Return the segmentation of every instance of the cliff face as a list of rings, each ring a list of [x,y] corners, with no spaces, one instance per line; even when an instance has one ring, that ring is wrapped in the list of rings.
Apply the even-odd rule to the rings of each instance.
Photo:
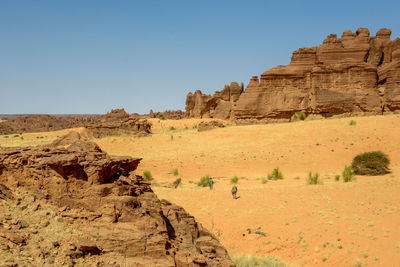
[[[240,123],[254,123],[276,121],[288,121],[295,112],[302,110],[309,114],[320,114],[325,117],[343,113],[358,112],[367,112],[376,113],[400,109],[400,39],[390,40],[391,30],[387,29],[380,29],[375,36],[370,36],[369,30],[365,28],[360,28],[354,33],[349,30],[344,31],[340,39],[336,34],[330,34],[324,41],[322,45],[310,48],[302,48],[294,51],[289,65],[276,67],[266,71],[261,76],[259,80],[257,76],[252,77],[245,91],[235,90],[237,100],[232,102],[230,116],[225,116],[219,112],[195,114],[191,110],[199,107],[195,105],[187,106],[186,112],[190,116],[203,117],[207,116],[224,119],[229,118],[233,119]],[[206,106],[212,106],[214,110],[225,109],[226,103],[213,100],[215,96],[199,109],[207,110]]]
[[[234,266],[226,250],[215,237],[182,208],[164,200],[159,200],[148,183],[134,173],[141,159],[137,158],[109,156],[94,143],[82,141],[78,141],[67,147],[46,146],[0,149],[0,251],[1,259],[11,259],[10,266],[24,265],[35,266],[71,266],[76,265],[84,266]],[[25,210],[22,217],[15,212]],[[8,201],[5,205],[3,199]]]

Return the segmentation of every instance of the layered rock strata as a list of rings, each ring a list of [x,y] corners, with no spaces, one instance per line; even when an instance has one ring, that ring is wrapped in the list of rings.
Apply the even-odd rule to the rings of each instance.
[[[253,76],[245,90],[237,96],[230,118],[239,123],[258,123],[280,121],[289,121],[295,112],[303,110],[308,114],[319,115],[326,117],[341,114],[360,112],[378,114],[383,112],[400,109],[400,39],[390,40],[391,30],[387,29],[380,29],[375,36],[370,36],[369,30],[365,28],[360,28],[354,33],[350,30],[344,31],[340,39],[336,34],[330,34],[321,45],[309,48],[302,48],[294,51],[289,65],[276,67],[262,73],[260,77]],[[197,112],[203,109],[212,98],[197,91],[196,99],[206,99],[206,103],[199,101],[193,101],[194,96],[189,93],[186,103],[187,117],[206,117],[225,118],[217,113]],[[219,108],[217,103],[214,110]]]
[[[234,266],[226,251],[212,234],[205,229],[190,215],[182,208],[166,201],[160,201],[145,181],[133,173],[141,160],[129,157],[112,157],[105,153],[94,143],[79,141],[66,148],[60,148],[49,146],[0,149],[0,201],[9,201],[7,205],[0,204],[0,209],[13,208],[3,212],[7,217],[0,216],[0,250],[2,258],[17,264],[28,265],[63,265],[102,266],[106,263],[115,266]],[[12,217],[19,209],[24,205],[26,210],[23,221],[13,221]],[[14,198],[12,192],[18,192],[25,189],[23,197]],[[55,232],[50,237],[46,234]]]

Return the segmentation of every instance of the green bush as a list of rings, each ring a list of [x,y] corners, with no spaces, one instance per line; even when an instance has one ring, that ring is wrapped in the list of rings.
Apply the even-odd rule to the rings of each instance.
[[[356,125],[356,121],[352,120],[351,120],[349,124],[351,126],[355,126]]]
[[[272,180],[276,180],[283,179],[283,173],[279,170],[278,166],[277,168],[274,168],[272,172],[269,174],[268,175],[268,179]]]
[[[339,181],[340,179],[340,175],[335,175],[335,181]]]
[[[238,183],[239,179],[239,177],[235,176],[230,179],[231,183],[231,184],[235,184]]]
[[[177,129],[173,126],[172,125],[169,129],[170,130],[172,131]]]
[[[234,255],[230,255],[231,258],[237,267],[287,267],[291,266],[285,263],[281,260],[272,256],[260,257],[249,255],[240,255],[236,256]]]
[[[176,188],[180,185],[182,180],[180,179],[182,178],[179,178],[175,180],[172,184],[174,188]]]
[[[298,111],[300,112],[296,112],[292,117],[292,120],[296,120],[297,121],[301,120],[305,120],[307,116],[306,115],[304,111]]]
[[[178,173],[178,169],[176,168],[174,169],[173,169],[170,173],[174,175],[175,176],[176,176],[180,173]]]
[[[167,119],[163,116],[160,116],[159,119],[161,120],[165,120]]]
[[[153,179],[151,172],[149,170],[145,170],[143,173],[143,178],[148,181],[154,180]]]
[[[354,172],[351,166],[345,166],[343,172],[342,171],[343,182],[350,182],[354,180]]]
[[[307,184],[313,185],[318,184],[322,184],[322,182],[319,178],[319,174],[317,173],[316,172],[313,176],[312,172],[309,172],[308,175],[307,180]]]
[[[203,176],[197,184],[197,185],[201,187],[205,187],[209,186],[209,181],[210,177],[207,175],[208,176]]]
[[[385,174],[390,173],[389,165],[390,163],[389,159],[387,155],[380,151],[375,151],[371,152],[368,152],[360,154],[355,157],[352,162],[352,167],[355,173],[359,175],[381,175]]]

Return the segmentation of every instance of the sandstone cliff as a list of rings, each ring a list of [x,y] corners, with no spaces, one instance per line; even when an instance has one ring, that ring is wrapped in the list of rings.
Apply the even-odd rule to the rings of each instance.
[[[127,157],[113,157],[105,153],[94,143],[78,141],[66,148],[51,146],[0,149],[0,266],[11,266],[94,266],[234,266],[225,249],[212,234],[205,229],[190,215],[182,208],[163,200],[159,200],[150,187],[142,178],[133,173],[142,159]]]
[[[242,92],[238,90],[237,100],[231,106],[230,118],[235,120],[239,123],[253,123],[277,121],[289,121],[295,112],[303,110],[308,114],[318,114],[327,117],[339,114],[357,112],[378,113],[400,109],[400,39],[390,40],[391,30],[387,29],[380,29],[375,36],[370,36],[369,30],[365,28],[360,28],[354,33],[349,30],[344,31],[340,39],[336,34],[330,34],[321,45],[309,48],[302,48],[294,51],[289,65],[276,67],[262,73],[260,79],[256,76],[252,77],[246,89]],[[204,99],[205,101],[193,101],[194,96],[189,93],[186,104],[187,117],[211,117],[224,119],[229,118],[224,112],[211,112],[217,110],[227,110],[225,102],[215,100],[219,95],[212,97],[202,95],[200,91],[196,91],[196,99]]]

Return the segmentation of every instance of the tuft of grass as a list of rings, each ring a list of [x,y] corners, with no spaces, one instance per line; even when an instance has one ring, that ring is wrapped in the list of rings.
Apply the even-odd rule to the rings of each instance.
[[[239,177],[235,176],[230,179],[231,184],[235,184],[238,183],[239,179]]]
[[[163,116],[160,116],[159,119],[161,120],[165,120],[167,119]]]
[[[292,116],[292,120],[298,121],[301,120],[305,120],[307,116],[306,115],[304,111],[301,111],[297,112]]]
[[[148,181],[154,180],[153,179],[151,172],[149,170],[145,170],[143,173],[143,178]]]
[[[197,184],[197,185],[201,187],[205,187],[209,186],[209,182],[210,178],[207,174],[206,176],[203,176]]]
[[[231,258],[237,267],[290,267],[290,265],[284,262],[280,259],[273,256],[269,255],[265,257],[257,257],[257,256],[242,254],[244,255],[230,255]]]
[[[262,177],[261,179],[261,183],[264,184],[265,184],[269,181],[268,180],[266,177]]]
[[[351,126],[355,126],[356,125],[356,121],[352,120],[349,122],[350,127]]]
[[[182,180],[183,179],[179,178],[175,180],[172,184],[174,188],[176,188],[181,184]]]
[[[319,174],[317,173],[316,172],[313,176],[312,172],[309,172],[308,175],[307,180],[307,184],[312,185],[318,184],[322,184],[322,182],[319,178]]]
[[[177,129],[173,126],[172,125],[169,129],[170,130],[172,131]]]
[[[354,175],[355,176],[354,172],[351,166],[345,166],[343,172],[342,171],[343,182],[350,182],[354,180],[355,179]]]
[[[340,179],[340,175],[335,175],[335,181],[339,181]]]
[[[385,174],[390,173],[389,165],[390,161],[387,155],[380,151],[374,151],[372,152],[366,152],[358,155],[353,159],[352,163],[352,167],[355,173],[359,175],[381,175]]]
[[[276,168],[274,168],[272,172],[269,174],[268,175],[268,179],[272,180],[276,180],[283,179],[283,174],[279,169],[277,166]]]
[[[172,174],[175,176],[178,176],[179,173],[177,168],[176,168],[172,170],[171,173]]]

